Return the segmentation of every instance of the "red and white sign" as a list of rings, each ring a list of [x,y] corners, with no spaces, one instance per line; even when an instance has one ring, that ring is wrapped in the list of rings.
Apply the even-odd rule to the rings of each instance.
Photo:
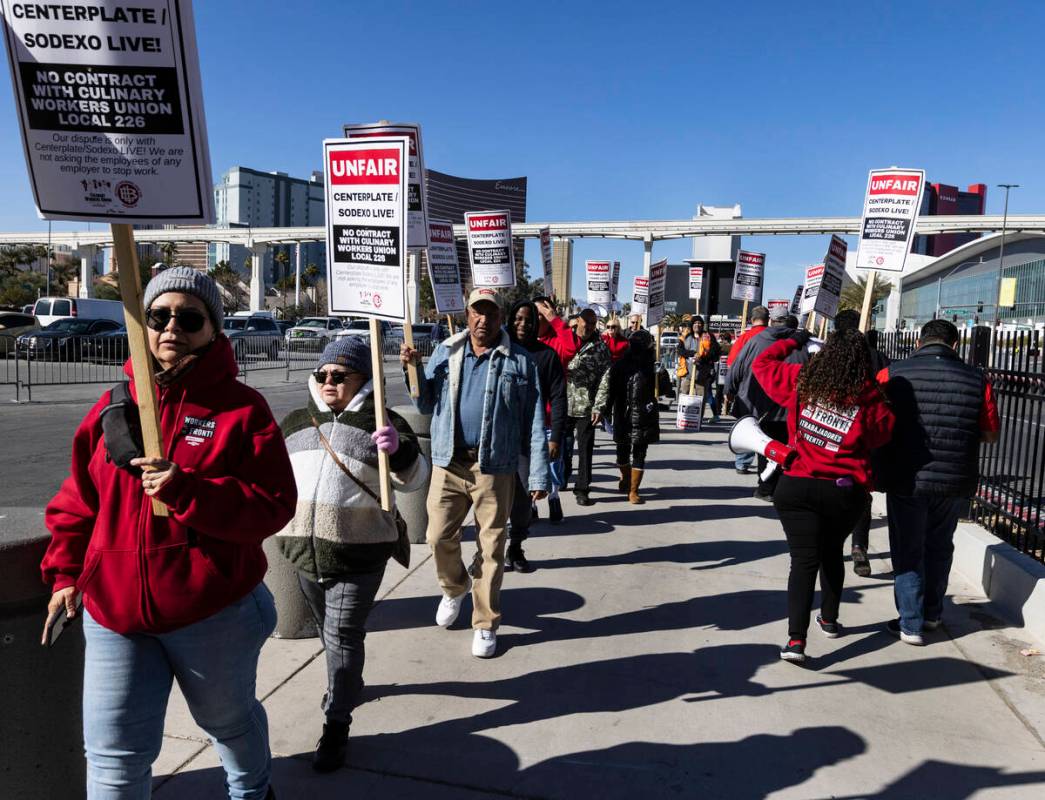
[[[612,298],[611,285],[611,262],[588,260],[586,264],[587,292],[587,301],[589,305],[609,306]]]
[[[870,171],[866,190],[856,268],[881,271],[902,272],[914,235],[916,222],[924,190],[924,170],[891,168]]]
[[[358,315],[400,321],[405,318],[408,153],[409,141],[405,136],[365,139],[330,139],[323,142],[329,314]]]
[[[420,124],[416,123],[382,124],[378,123],[370,124],[347,124],[343,126],[343,134],[348,139],[396,136],[406,136],[409,140],[408,209],[408,238],[407,247],[413,249],[422,249],[428,246],[428,233],[424,159]]]
[[[540,230],[539,234],[544,280],[544,294],[550,297],[554,296],[553,285],[553,261],[552,256],[553,250],[551,238],[550,229],[546,227]]]
[[[735,300],[754,302],[760,302],[762,297],[762,290],[764,274],[765,254],[740,250],[738,253],[731,297]]]
[[[766,306],[770,313],[772,319],[774,309],[778,308],[783,309],[786,313],[790,313],[791,301],[784,299],[774,299],[767,302]]]
[[[803,294],[804,286],[800,283],[796,288],[795,294],[790,306],[790,313],[797,316],[800,312]]]
[[[649,278],[645,276],[636,276],[634,280],[633,293],[630,314],[635,315],[641,315],[645,317],[648,308],[649,294]]]
[[[460,313],[465,310],[458,258],[453,229],[453,224],[449,221],[431,219],[429,223],[429,244],[427,250],[428,273],[432,288],[436,311],[440,314],[451,314]]]
[[[466,212],[465,217],[469,255],[472,271],[472,283],[474,287],[504,288],[515,285],[515,274],[514,255],[512,246],[510,212],[506,210],[492,211]]]
[[[812,311],[815,305],[817,295],[823,277],[824,269],[824,264],[819,264],[807,267],[806,271],[804,287],[800,307],[800,313],[805,314]]]
[[[695,266],[689,267],[689,288],[688,297],[692,300],[699,300],[701,296],[702,291],[703,271],[703,267]]]

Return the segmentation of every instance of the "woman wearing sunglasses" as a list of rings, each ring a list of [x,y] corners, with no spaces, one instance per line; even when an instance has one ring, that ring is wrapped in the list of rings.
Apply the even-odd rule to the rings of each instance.
[[[388,453],[393,486],[399,491],[416,491],[424,486],[430,470],[420,453],[415,434],[403,418],[389,410],[387,426],[376,428],[370,347],[358,337],[345,337],[328,344],[318,359],[317,369],[309,379],[307,405],[289,415],[282,424],[298,487],[297,512],[291,524],[277,535],[281,551],[298,570],[301,587],[318,626],[325,651],[328,682],[321,706],[326,718],[312,763],[316,772],[329,772],[343,765],[347,757],[349,727],[363,688],[364,643],[367,619],[399,535],[396,516],[383,511],[379,501],[378,450]]]
[[[223,765],[231,798],[273,798],[269,783],[271,764],[266,714],[255,695],[256,668],[261,646],[276,625],[273,598],[262,582],[267,567],[261,541],[284,527],[293,516],[296,499],[294,477],[283,439],[263,397],[239,381],[230,341],[221,333],[223,314],[219,290],[211,278],[187,266],[162,271],[149,284],[145,293],[148,346],[153,357],[162,457],[142,458],[137,408],[132,404],[112,404],[113,392],[106,392],[81,423],[72,442],[72,472],[46,510],[46,523],[53,536],[42,564],[43,579],[54,587],[48,614],[76,614],[78,594],[83,593],[86,652],[84,682],[84,734],[89,798],[142,798],[150,794],[152,764],[160,750],[166,708],[173,680],[177,681],[196,722],[210,735]],[[151,511],[153,498],[167,506],[169,517],[159,517]],[[130,395],[136,399],[140,389],[130,380]],[[124,371],[133,379],[129,360]]]

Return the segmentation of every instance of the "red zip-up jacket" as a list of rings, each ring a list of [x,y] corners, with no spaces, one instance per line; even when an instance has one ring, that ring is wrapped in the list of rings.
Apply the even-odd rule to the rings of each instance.
[[[764,323],[760,323],[751,326],[737,336],[727,357],[727,365],[731,366],[747,341],[766,329],[767,325]]]
[[[776,342],[759,355],[752,364],[753,374],[766,394],[788,412],[787,423],[790,444],[798,453],[786,473],[794,477],[833,480],[846,477],[870,491],[873,487],[870,458],[871,451],[887,443],[891,437],[895,418],[880,389],[870,381],[855,406],[840,409],[817,405],[802,405],[797,403],[796,384],[803,365],[785,363],[786,357],[799,347],[791,337]]]
[[[603,333],[602,338],[610,352],[613,363],[618,360],[628,353],[629,346],[627,339],[618,339],[609,333]]]
[[[282,435],[262,395],[236,380],[237,368],[229,340],[221,334],[208,350],[168,387],[157,390],[163,456],[180,466],[179,472],[156,496],[170,508],[168,519],[153,515],[139,478],[107,460],[100,412],[111,402],[108,390],[83,419],[73,438],[71,473],[46,509],[45,521],[52,537],[41,566],[43,579],[55,591],[75,584],[84,594],[86,608],[97,622],[118,633],[167,632],[204,619],[245,596],[261,581],[268,566],[260,543],[286,526],[294,515],[298,491]],[[123,370],[131,377],[130,360]],[[132,397],[138,396],[131,380]]]
[[[559,357],[564,373],[568,374],[568,365],[579,349],[578,341],[572,329],[558,316],[552,318],[549,322],[554,332],[538,340],[552,348]]]

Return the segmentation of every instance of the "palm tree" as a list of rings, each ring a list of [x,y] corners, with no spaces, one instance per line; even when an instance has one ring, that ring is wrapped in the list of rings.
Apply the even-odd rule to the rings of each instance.
[[[309,263],[303,271],[303,279],[307,287],[311,289],[312,293],[312,302],[314,308],[316,305],[316,285],[322,274],[318,266],[314,263]]]
[[[240,280],[240,276],[232,267],[228,261],[223,260],[216,263],[214,268],[209,271],[210,276],[231,295],[234,306],[232,310],[238,310],[240,302],[240,295],[239,290]]]
[[[159,247],[163,263],[168,267],[174,267],[178,254],[178,246],[176,242],[170,241],[161,243]]]
[[[838,306],[839,310],[851,309],[862,312],[864,298],[867,288],[867,278],[866,274],[858,277],[856,281],[843,288]],[[872,308],[881,299],[888,296],[892,289],[892,282],[876,273],[874,285],[872,292]]]

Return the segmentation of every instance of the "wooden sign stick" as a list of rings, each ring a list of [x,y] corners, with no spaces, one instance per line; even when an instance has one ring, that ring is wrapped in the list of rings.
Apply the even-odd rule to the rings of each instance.
[[[819,337],[822,341],[826,339],[827,331],[828,317],[824,317],[821,322],[819,334]]]
[[[740,331],[741,335],[746,330],[748,322],[748,311],[749,301],[745,300],[743,303],[741,324]]]
[[[807,320],[807,330],[811,333],[815,331],[816,327],[816,311],[810,311]]]
[[[448,314],[446,315],[448,326],[448,328],[450,335],[454,335],[456,332],[456,330],[452,315]]]
[[[411,361],[407,367],[407,373],[409,393],[412,398],[419,398],[419,388],[417,368],[416,364]],[[414,339],[412,331],[412,323],[409,306],[405,310],[405,315],[403,326],[404,343],[409,349],[414,349]]]
[[[690,372],[690,379],[689,390],[688,394],[692,396],[695,391],[696,377],[696,373],[695,362],[692,366],[688,365]],[[698,348],[699,348],[699,343],[697,344]]]
[[[120,291],[123,304],[126,328],[142,431],[144,455],[149,458],[163,458],[162,444],[155,388],[152,356],[149,349],[144,322],[143,292],[132,226],[128,224],[112,224],[111,229],[113,236]],[[160,518],[169,516],[166,506],[154,497],[152,503],[153,513]]]
[[[381,332],[379,320],[371,317],[369,323],[372,364],[372,376],[375,416],[375,426],[378,430],[387,424],[387,419],[385,407],[385,396]],[[393,499],[390,475],[389,454],[378,449],[378,464],[381,506],[384,511],[389,512],[393,511]]]
[[[860,319],[860,332],[866,332],[869,323],[869,319],[876,279],[876,270],[870,270],[867,272],[865,294],[863,300]]]

